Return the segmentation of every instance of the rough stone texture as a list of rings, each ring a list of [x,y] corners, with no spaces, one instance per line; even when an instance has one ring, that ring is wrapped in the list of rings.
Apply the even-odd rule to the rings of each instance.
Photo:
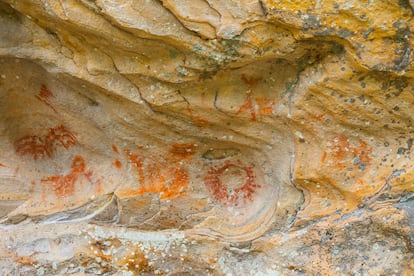
[[[322,275],[414,275],[414,182],[413,141],[414,69],[412,65],[413,2],[404,0],[335,1],[217,0],[0,0],[0,275]]]

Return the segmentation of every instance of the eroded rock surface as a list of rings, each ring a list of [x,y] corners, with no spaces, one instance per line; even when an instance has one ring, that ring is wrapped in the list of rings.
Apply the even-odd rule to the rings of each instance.
[[[413,8],[410,1],[278,1],[74,0],[1,0],[0,8],[0,275],[115,274],[142,275],[411,275],[414,271],[414,166],[412,149],[414,138],[414,70],[412,66],[412,48]]]

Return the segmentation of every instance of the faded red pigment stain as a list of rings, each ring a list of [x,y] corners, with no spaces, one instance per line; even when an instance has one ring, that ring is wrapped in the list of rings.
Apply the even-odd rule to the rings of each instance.
[[[114,159],[113,164],[113,166],[117,168],[118,169],[120,169],[122,166],[122,164],[119,159]],[[112,144],[112,151],[117,154],[119,154],[119,152],[117,146],[114,144]]]
[[[127,150],[125,150],[125,153],[131,164],[135,167],[138,172],[138,179],[140,183],[145,183],[145,176],[143,168],[145,158],[137,154],[133,154],[131,151]]]
[[[140,186],[138,189],[131,191],[125,192],[125,196],[133,196],[148,193],[160,193],[160,199],[172,199],[184,194],[189,181],[189,177],[183,163],[185,159],[190,157],[193,153],[194,149],[190,144],[182,144],[184,145],[175,144],[170,150],[174,157],[164,159],[160,160],[133,153],[129,150],[125,150],[125,153],[131,165],[135,167],[138,175],[138,179]]]
[[[36,183],[33,179],[31,182],[31,186],[29,190],[29,193],[33,193],[34,191],[35,185],[36,187]]]
[[[72,132],[68,130],[65,126],[61,125],[50,129],[49,130],[46,136],[29,135],[25,136],[15,141],[15,145],[16,153],[23,156],[27,155],[31,155],[34,160],[47,158],[51,158],[54,156],[57,147],[63,147],[67,149],[72,146],[78,145],[79,144],[76,138]]]
[[[122,166],[122,164],[119,159],[114,159],[113,164],[113,166],[117,168],[118,169],[120,169]],[[119,154],[119,152],[117,146],[114,144],[112,144],[112,151],[117,154]]]
[[[200,116],[194,115],[193,111],[189,105],[188,104],[187,110],[191,118],[191,119],[195,125],[200,126],[208,126],[210,124],[209,121],[202,118]]]
[[[250,113],[252,121],[256,121],[257,117],[255,107],[252,100],[251,92],[250,89],[247,93],[246,103],[241,106],[236,114],[238,115],[245,112]]]
[[[363,179],[358,179],[357,181],[360,186],[363,187],[365,186],[365,183]]]
[[[244,74],[242,74],[241,77],[242,81],[251,89],[255,87],[262,79],[261,77],[257,78],[249,78]]]
[[[93,183],[91,178],[93,174],[92,171],[86,171],[86,164],[82,156],[75,156],[72,162],[71,169],[70,173],[65,175],[56,175],[41,179],[41,182],[44,189],[51,187],[54,193],[58,197],[63,197],[73,195],[75,192],[76,187],[76,183],[82,184],[81,178],[85,178],[89,183]]]
[[[198,126],[203,127],[210,125],[210,122],[209,121],[197,116],[193,116],[192,121],[193,119],[194,124]]]
[[[173,144],[169,151],[175,158],[184,159],[186,159],[193,156],[196,152],[196,148],[195,144],[187,143],[189,144]]]
[[[213,196],[215,200],[226,206],[236,206],[242,201],[245,205],[248,201],[252,202],[254,195],[261,186],[255,182],[255,175],[252,167],[243,166],[239,160],[236,164],[227,161],[224,166],[218,168],[214,167],[210,169],[204,179],[205,184],[206,186]],[[229,171],[229,169],[235,169],[240,175],[241,179],[245,179],[244,183],[235,189],[227,187],[225,182],[223,184],[222,178],[225,173]]]
[[[250,113],[251,119],[256,122],[258,116],[272,115],[273,113],[273,108],[275,104],[275,101],[270,99],[264,98],[256,98],[253,100],[251,96],[251,92],[248,92],[247,95],[246,101],[239,109],[236,114],[238,115],[244,113]]]
[[[348,137],[341,135],[331,137],[328,141],[328,150],[323,153],[321,160],[322,163],[329,163],[339,168],[343,168],[347,165],[352,165],[358,167],[362,165],[365,166],[369,164],[371,160],[370,156],[372,152],[372,148],[364,141],[359,141],[357,146],[351,144]]]
[[[265,115],[271,115],[273,112],[273,108],[275,104],[275,100],[271,100],[266,98],[255,98],[258,108],[258,114],[262,116]]]
[[[4,165],[5,164],[0,163],[0,167],[8,167]]]
[[[103,193],[102,188],[102,178],[99,178],[95,183],[96,191],[98,194],[102,194]],[[91,175],[92,177],[92,174]]]
[[[113,163],[113,164],[116,168],[120,169],[122,166],[121,162],[117,159],[115,159]]]
[[[116,145],[112,144],[112,151],[116,153],[119,153],[118,149]]]
[[[42,85],[38,94],[34,96],[56,112],[57,113],[56,109],[53,106],[50,102],[50,99],[55,97],[53,93],[44,85]]]
[[[322,114],[316,114],[315,117],[318,121],[323,119],[326,115],[321,113]]]
[[[253,99],[252,94],[254,88],[263,78],[248,78],[246,75],[242,74],[241,78],[248,88],[249,88],[246,93],[246,98],[245,102],[239,109],[236,114],[238,115],[244,113],[250,113],[250,116],[253,121],[256,121],[258,116],[271,115],[273,112],[273,107],[276,101],[262,97],[258,97]]]

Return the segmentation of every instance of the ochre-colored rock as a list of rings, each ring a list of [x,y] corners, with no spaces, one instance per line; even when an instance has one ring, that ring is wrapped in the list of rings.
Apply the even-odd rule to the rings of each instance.
[[[316,1],[116,0],[0,0],[0,275],[222,275],[412,275],[414,271],[414,167],[413,154],[414,130],[413,13],[412,1]]]

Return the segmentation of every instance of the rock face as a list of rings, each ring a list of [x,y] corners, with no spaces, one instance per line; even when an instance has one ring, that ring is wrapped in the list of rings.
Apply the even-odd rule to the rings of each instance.
[[[110,0],[0,0],[0,275],[66,275],[70,274],[141,275],[412,275],[414,271],[414,164],[413,160],[414,124],[414,69],[412,65],[414,20],[411,1],[322,1]]]

